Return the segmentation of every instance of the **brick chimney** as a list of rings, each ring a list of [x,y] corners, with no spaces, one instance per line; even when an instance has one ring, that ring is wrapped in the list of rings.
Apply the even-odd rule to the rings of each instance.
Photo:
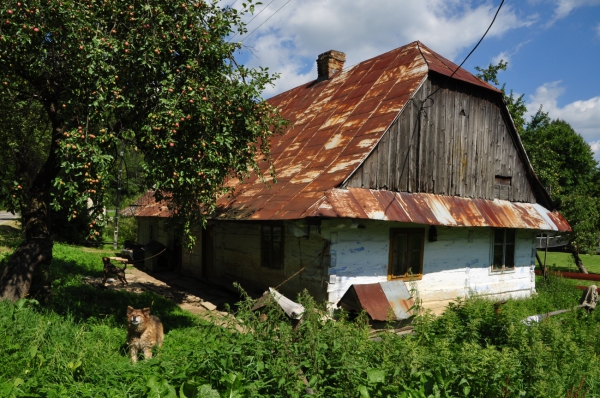
[[[326,52],[319,55],[317,59],[318,81],[326,80],[331,78],[338,72],[342,69],[346,59],[345,53],[333,50],[331,50]]]

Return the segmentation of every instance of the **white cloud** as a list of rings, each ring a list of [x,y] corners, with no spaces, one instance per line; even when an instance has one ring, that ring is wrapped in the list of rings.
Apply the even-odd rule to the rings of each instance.
[[[589,142],[589,144],[591,148],[595,155],[596,160],[600,160],[600,140],[597,141]]]
[[[599,39],[600,37],[600,23],[598,23],[598,25],[596,27],[596,32]]]
[[[492,64],[497,65],[502,60],[509,63],[509,68],[511,63],[510,61],[512,56],[516,55],[524,45],[532,41],[533,40],[527,40],[527,41],[519,43],[512,51],[504,51],[499,54],[492,59]]]
[[[555,5],[554,14],[552,18],[548,23],[547,26],[551,25],[558,20],[566,17],[576,8],[586,6],[591,6],[600,5],[600,0],[552,0]]]
[[[530,115],[534,114],[542,104],[544,111],[549,113],[549,116],[553,119],[562,119],[569,123],[593,148],[596,158],[600,160],[600,95],[586,100],[578,100],[561,107],[558,104],[558,98],[565,92],[565,88],[561,86],[561,81],[555,81],[543,85],[537,88],[535,94],[530,96],[530,101],[527,105]]]
[[[347,56],[346,67],[419,39],[435,51],[450,59],[454,59],[461,51],[473,46],[486,30],[494,15],[497,5],[489,1],[439,0],[416,1],[408,0],[355,0],[351,2],[335,0],[305,0],[301,2],[290,2],[243,43],[257,50],[256,56],[247,62],[248,66],[268,66],[272,71],[281,72],[282,76],[275,88],[267,90],[266,97],[312,80],[316,77],[315,61],[318,54],[331,49],[345,52]],[[508,31],[533,24],[533,19],[522,19],[510,5],[504,5],[487,37],[500,37]],[[286,0],[277,0],[249,26],[250,32],[283,5]]]
[[[496,65],[501,61],[508,62],[510,65],[510,59],[513,54],[506,51],[503,51],[492,59],[492,64]]]

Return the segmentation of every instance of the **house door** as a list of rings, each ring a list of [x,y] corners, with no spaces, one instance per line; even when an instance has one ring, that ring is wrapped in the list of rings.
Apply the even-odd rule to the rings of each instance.
[[[213,238],[214,234],[212,225],[208,225],[202,234],[202,252],[201,277],[209,277],[213,275],[214,252],[213,245]]]

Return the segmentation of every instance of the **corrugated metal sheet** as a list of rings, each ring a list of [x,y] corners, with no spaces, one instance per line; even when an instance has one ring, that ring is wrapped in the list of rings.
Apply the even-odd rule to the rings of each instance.
[[[334,217],[394,221],[430,225],[465,227],[484,227],[530,229],[566,232],[571,230],[567,221],[557,212],[552,212],[537,204],[509,202],[511,201],[475,199],[419,193],[395,192],[355,188],[347,189],[330,189],[323,199],[306,214],[307,217]]]
[[[149,190],[129,206],[123,209],[120,214],[125,216],[146,217],[159,217],[163,218],[172,217],[172,212],[168,208],[167,201],[156,202],[154,196],[155,190]]]
[[[406,319],[413,315],[411,309],[414,303],[404,282],[399,280],[367,284],[355,284],[351,286],[340,300],[338,305],[347,310],[352,310],[359,311],[364,309],[373,320],[384,321],[392,319]]]
[[[425,46],[421,43],[419,43],[420,48],[427,61],[430,70],[446,76],[451,76],[455,79],[459,80],[488,89],[500,92],[497,88],[479,79],[462,68],[452,75],[458,66]]]
[[[299,218],[330,189],[339,186],[365,159],[431,70],[449,77],[457,66],[418,42],[414,42],[358,64],[335,75],[332,79],[303,85],[271,98],[269,102],[280,109],[282,116],[295,125],[284,134],[273,138],[271,142],[271,154],[276,171],[278,183],[268,188],[259,179],[250,178],[244,182],[235,184],[236,193],[234,197],[223,197],[218,200],[219,212],[218,217],[225,219],[251,219],[258,220]],[[461,69],[452,78],[460,80],[496,91],[493,87]]]
[[[336,190],[365,159],[431,71],[450,77],[457,66],[417,41],[358,64],[335,75],[332,79],[303,85],[271,98],[269,102],[280,109],[282,115],[295,125],[280,136],[272,137],[271,154],[277,173],[277,183],[268,186],[254,175],[244,181],[230,180],[227,185],[235,188],[235,195],[222,197],[217,201],[218,209],[215,218],[234,220],[282,220],[318,216],[401,221],[432,225],[501,227],[537,229],[552,231],[570,231],[569,225],[559,213],[549,211],[540,205],[451,197],[427,194],[396,193],[388,191],[371,191],[367,189]],[[139,217],[169,217],[171,213],[165,203],[154,203],[151,195],[143,198],[135,212]],[[498,90],[461,69],[452,77],[494,91]]]

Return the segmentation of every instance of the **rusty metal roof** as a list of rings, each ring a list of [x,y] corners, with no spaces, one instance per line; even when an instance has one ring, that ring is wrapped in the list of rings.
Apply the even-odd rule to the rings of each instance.
[[[277,174],[277,183],[270,187],[254,176],[243,182],[232,180],[226,185],[235,187],[235,197],[221,197],[217,203],[220,208],[219,218],[230,219],[290,219],[299,218],[330,189],[338,186],[360,165],[431,71],[448,76],[452,75],[457,66],[418,42],[414,42],[358,64],[335,75],[332,79],[300,86],[271,98],[268,102],[279,108],[283,117],[289,120],[294,126],[280,136],[273,137],[271,143],[271,154]],[[461,69],[452,77],[494,91],[498,90]]]
[[[346,189],[332,189],[316,204],[304,215],[310,217],[335,217],[394,221],[430,225],[465,227],[485,227],[530,229],[567,232],[571,230],[567,221],[557,212],[550,211],[538,204],[512,202],[498,199],[494,200],[476,199],[420,193],[395,192],[360,188],[350,188]]]
[[[413,315],[411,309],[414,303],[404,282],[400,280],[366,284],[352,284],[338,303],[339,307],[349,310],[360,311],[364,309],[373,320],[384,321],[395,318],[399,320],[408,318]]]
[[[563,231],[571,230],[568,224],[558,213],[549,211],[539,205],[423,194],[398,193],[363,189],[336,189],[365,159],[431,71],[494,91],[498,90],[462,69],[453,74],[457,66],[417,41],[341,71],[331,79],[300,86],[271,98],[269,102],[280,109],[282,115],[294,125],[282,135],[273,137],[271,141],[271,154],[277,174],[277,183],[267,185],[254,175],[242,182],[236,179],[227,180],[226,185],[235,189],[232,196],[223,196],[217,201],[218,211],[214,218],[234,220],[285,220],[316,216],[378,219],[436,225],[505,227]],[[136,215],[143,217],[167,217],[171,215],[165,203],[142,203]]]
[[[156,202],[154,197],[155,191],[153,190],[148,190],[134,202],[120,212],[120,214],[124,216],[147,217],[159,217],[166,218],[172,216],[172,212],[168,209],[168,205],[166,201]]]

